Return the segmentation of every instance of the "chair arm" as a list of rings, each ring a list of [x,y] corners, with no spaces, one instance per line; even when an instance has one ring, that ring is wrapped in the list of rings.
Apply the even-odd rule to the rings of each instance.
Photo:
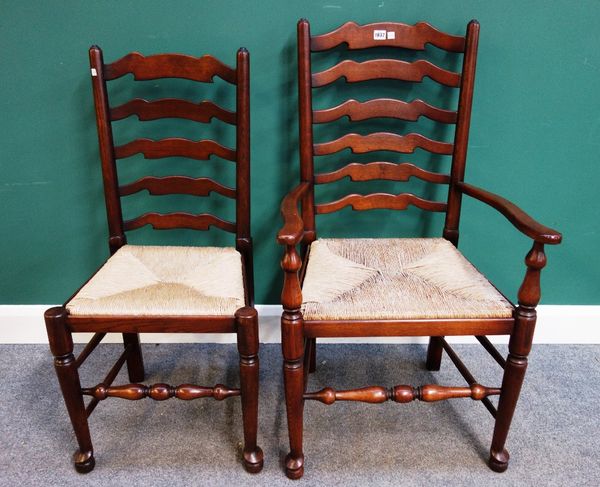
[[[457,187],[462,193],[472,197],[494,208],[504,215],[517,229],[537,242],[544,244],[559,244],[562,239],[562,235],[556,231],[539,223],[514,204],[506,199],[493,193],[484,190],[475,186],[462,182],[458,182]]]
[[[298,210],[298,204],[300,200],[307,192],[310,188],[310,182],[302,182],[286,195],[282,201],[280,209],[284,221],[284,225],[278,233],[277,238],[278,243],[282,245],[295,245],[304,237],[304,222]]]

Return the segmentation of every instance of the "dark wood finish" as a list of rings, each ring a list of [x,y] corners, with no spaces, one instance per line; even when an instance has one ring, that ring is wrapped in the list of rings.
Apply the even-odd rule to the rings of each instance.
[[[185,176],[174,176],[160,177],[146,176],[126,185],[120,186],[119,191],[121,196],[127,196],[141,191],[146,190],[152,195],[181,194],[187,194],[199,196],[207,196],[212,192],[220,194],[229,198],[236,199],[236,190],[232,188],[225,186],[209,178],[193,178]]]
[[[446,209],[446,203],[427,200],[416,196],[410,193],[405,193],[394,195],[383,193],[365,195],[353,194],[345,196],[333,202],[316,205],[316,214],[324,214],[338,211],[347,206],[351,206],[353,210],[390,209],[403,210],[411,205],[425,210],[437,212],[444,212]]]
[[[313,177],[314,172],[313,149],[313,137],[312,126],[313,120],[311,78],[311,39],[309,22],[305,19],[301,19],[297,24],[298,48],[298,93],[299,115],[299,144],[300,166],[300,182],[309,183],[308,190],[302,196],[302,217],[304,224],[304,242],[309,243],[316,240]]]
[[[284,281],[281,300],[284,311],[281,320],[284,381],[290,451],[285,460],[286,474],[290,479],[297,479],[303,476],[304,468],[304,457],[302,449],[303,435],[303,413],[304,403],[303,394],[305,390],[304,351],[305,344],[303,328],[304,324],[300,308],[302,301],[301,286],[299,276],[299,272],[302,266],[302,261],[294,245],[286,245],[281,265],[284,272]]]
[[[460,74],[440,68],[428,61],[421,60],[410,62],[388,59],[378,60],[366,61],[361,63],[350,60],[346,60],[324,71],[312,75],[312,88],[320,87],[330,84],[343,77],[349,83],[359,82],[378,79],[389,79],[416,82],[421,82],[425,76],[441,84],[451,87],[458,87],[460,82]]]
[[[112,127],[110,123],[110,111],[108,101],[108,93],[104,73],[105,66],[102,51],[96,46],[92,46],[89,51],[90,64],[92,72],[97,74],[91,77],[93,90],[98,137],[103,179],[104,192],[109,232],[109,247],[112,254],[127,242],[124,232],[121,204],[119,196],[117,173],[114,150]]]
[[[445,34],[424,23],[409,25],[385,22],[360,26],[351,22],[329,33],[311,37],[308,20],[298,21],[298,52],[300,184],[283,198],[281,210],[284,223],[276,238],[284,248],[281,264],[284,274],[282,297],[282,341],[286,403],[290,449],[285,461],[286,475],[293,479],[301,478],[304,470],[303,431],[304,400],[313,399],[330,404],[338,400],[354,400],[375,403],[391,400],[406,402],[416,400],[433,401],[456,397],[471,397],[481,401],[496,420],[489,462],[491,468],[498,471],[506,470],[508,459],[505,444],[524,375],[535,324],[535,307],[539,300],[539,273],[545,262],[543,243],[560,243],[561,234],[538,223],[507,200],[464,183],[464,179],[475,74],[479,29],[477,21],[469,22],[465,37]],[[447,212],[442,236],[454,244],[458,243],[462,194],[473,197],[495,208],[535,242],[526,260],[527,271],[512,318],[385,320],[305,320],[302,314],[302,281],[310,255],[310,243],[316,239],[315,214],[329,213],[350,206],[358,210],[385,208],[401,210],[412,204],[423,209]],[[446,387],[431,385],[420,388],[401,386],[390,389],[376,387],[339,391],[328,388],[315,392],[307,392],[308,374],[315,369],[315,340],[319,337],[358,337],[363,336],[430,336],[426,365],[429,370],[439,370],[444,350],[468,383],[468,387]],[[361,101],[350,99],[330,108],[312,110],[313,89],[345,77],[346,83],[372,79],[386,79],[420,82],[426,76],[449,88],[439,87],[450,94],[452,86],[459,89],[458,109],[441,110],[422,100],[408,101],[378,98]],[[332,141],[313,144],[313,124],[331,123],[346,116],[352,122],[377,118],[390,119],[390,126],[397,127],[395,120],[416,121],[423,116],[441,124],[456,124],[453,143],[429,139],[418,133],[399,134],[382,132],[363,135],[347,133]],[[411,62],[394,59],[374,59],[358,62],[344,58],[342,49],[337,49],[333,56],[338,64],[319,73],[312,73],[311,52],[333,49],[343,44],[350,50],[385,46],[424,50],[427,43],[460,55],[462,60],[461,74],[444,70],[423,59]],[[447,202],[435,202],[410,194],[351,194],[333,202],[321,204],[314,202],[314,185],[335,182],[347,177],[352,181],[406,181],[413,176],[433,184],[449,184]],[[422,148],[436,154],[453,156],[450,175],[427,171],[409,163],[374,162],[348,163],[331,172],[314,174],[314,157],[339,153],[347,149],[356,154],[387,150],[406,154]],[[501,388],[483,388],[443,337],[451,335],[475,335],[505,372]],[[508,359],[504,361],[485,335],[510,335]],[[487,396],[498,394],[500,398],[497,410]]]
[[[254,306],[253,243],[251,233],[251,215],[250,192],[251,185],[250,176],[250,79],[249,70],[250,57],[249,53],[244,47],[237,52],[237,71],[238,87],[236,99],[236,152],[237,156],[236,175],[237,182],[236,205],[236,222],[237,226],[236,237],[236,248],[242,255],[244,259],[244,270],[246,278],[246,293],[247,302],[250,306]]]
[[[129,380],[132,382],[138,382],[143,381],[145,376],[143,358],[139,336],[137,333],[123,333],[123,341],[125,349],[127,352],[127,365]]]
[[[238,310],[235,317],[237,326],[240,376],[244,433],[244,444],[243,459],[246,470],[252,473],[258,473],[262,469],[264,460],[263,452],[256,442],[258,425],[258,394],[259,372],[259,360],[258,353],[259,347],[258,324],[258,316],[256,310],[250,306]]]
[[[443,348],[442,343],[443,338],[438,336],[432,336],[429,340],[428,349],[427,347],[426,366],[427,370],[432,371],[439,371],[441,366],[441,361],[443,352]]]
[[[515,329],[509,340],[509,352],[504,370],[502,385],[503,394],[499,398],[497,419],[495,425],[488,464],[493,471],[502,472],[508,468],[509,455],[505,447],[508,434],[528,363],[528,356],[531,349],[537,316],[536,307],[539,302],[541,295],[540,279],[541,271],[546,265],[546,259],[543,243],[535,242],[526,257],[525,262],[527,268],[525,276],[518,293],[518,306],[515,313]]]
[[[263,467],[263,453],[256,443],[258,420],[258,320],[253,304],[252,240],[250,230],[249,54],[243,47],[238,51],[236,69],[230,68],[212,56],[194,57],[176,54],[161,54],[147,57],[134,52],[111,64],[104,64],[101,50],[94,45],[89,52],[109,233],[109,249],[112,254],[128,242],[124,233],[149,224],[158,229],[187,228],[206,230],[213,226],[235,234],[235,247],[241,253],[246,305],[230,316],[168,316],[162,315],[140,316],[69,316],[65,305],[48,310],[45,315],[50,345],[55,361],[55,368],[79,446],[75,459],[75,468],[82,473],[94,468],[94,458],[87,418],[105,397],[122,397],[130,399],[149,397],[158,400],[174,397],[186,400],[210,396],[218,400],[232,396],[241,396],[244,431],[243,465],[249,472],[258,473]],[[144,365],[139,339],[139,332],[157,333],[236,333],[240,358],[240,389],[230,388],[220,385],[210,388],[187,384],[175,387],[164,384],[144,386]],[[137,80],[173,77],[212,83],[215,75],[236,86],[236,112],[225,110],[211,101],[194,102],[173,98],[150,101],[137,98],[110,109],[106,81],[121,77],[129,73]],[[216,118],[236,127],[236,148],[228,148],[212,140],[193,141],[180,138],[170,138],[159,140],[137,139],[116,148],[113,143],[112,122],[134,115],[141,121],[165,118],[178,118],[207,123]],[[204,160],[214,155],[236,163],[236,187],[230,188],[208,178],[194,178],[178,175],[161,177],[147,176],[119,187],[116,161],[140,153],[147,159],[180,156]],[[236,222],[226,221],[214,215],[177,212],[166,214],[150,212],[124,222],[120,198],[145,190],[151,195],[184,194],[206,197],[215,192],[236,201]],[[95,387],[82,388],[77,370],[109,331],[123,333],[124,352],[101,382]],[[71,334],[75,332],[94,332],[94,336],[78,357],[74,358]],[[112,385],[120,370],[126,363],[131,384]],[[83,394],[91,395],[88,405],[84,407]]]
[[[228,232],[235,233],[236,229],[235,223],[229,222],[210,214],[201,214],[197,215],[181,212],[162,214],[153,212],[151,213],[146,213],[136,218],[124,222],[124,227],[126,231],[140,228],[146,225],[150,225],[156,229],[164,229],[187,228],[197,230],[208,230],[212,225]]]
[[[325,404],[330,405],[337,401],[355,401],[376,404],[385,402],[389,400],[400,403],[407,403],[416,400],[427,402],[435,402],[455,398],[464,398],[469,397],[474,400],[481,400],[490,395],[499,395],[501,391],[497,388],[489,388],[478,384],[474,384],[468,387],[452,387],[429,384],[415,388],[407,385],[399,385],[389,389],[381,386],[374,386],[357,389],[336,391],[332,388],[328,387],[316,392],[304,393],[304,400],[316,400]]]
[[[296,245],[303,237],[305,232],[304,221],[298,209],[298,204],[310,188],[310,183],[306,182],[302,182],[283,199],[281,206],[281,211],[284,221],[284,226],[278,233],[277,239],[280,244],[289,245]]]
[[[133,74],[135,80],[152,80],[162,78],[182,78],[200,82],[213,82],[213,77],[218,76],[230,83],[235,84],[237,80],[236,71],[212,56],[206,55],[199,58],[180,54],[161,54],[149,56],[145,56],[137,52],[133,52],[112,63],[105,66],[105,77],[106,81],[116,79],[128,74]]]
[[[473,19],[467,26],[466,39],[466,46],[462,69],[460,90],[457,123],[454,142],[454,149],[451,172],[451,180],[448,197],[448,208],[443,232],[443,236],[454,244],[458,245],[461,202],[461,194],[456,184],[463,181],[465,172],[473,96],[479,37],[479,23]]]
[[[62,307],[55,307],[47,310],[44,315],[51,353],[54,357],[54,365],[67,410],[72,424],[79,447],[74,456],[74,464],[77,471],[81,473],[87,473],[94,468],[95,462],[85,407],[81,393],[81,386],[75,358],[73,354],[73,343],[71,335],[66,325],[66,310]]]
[[[451,35],[441,32],[426,22],[420,22],[414,25],[392,22],[385,22],[360,25],[353,22],[347,22],[337,29],[329,33],[317,36],[311,37],[311,49],[316,52],[331,49],[345,43],[350,50],[377,47],[396,47],[415,50],[424,50],[427,43],[448,51],[461,52],[465,49],[465,37]],[[388,36],[384,39],[374,40],[373,36],[374,30],[383,30],[395,33],[393,40]]]
[[[187,139],[179,138],[169,138],[160,140],[142,139],[137,139],[123,145],[114,148],[115,158],[120,159],[127,158],[140,153],[147,159],[153,159],[169,157],[185,157],[200,160],[207,160],[213,155],[231,161],[236,161],[236,154],[234,150],[227,148],[216,142],[211,140],[192,141]]]
[[[450,180],[449,175],[437,173],[425,170],[409,163],[402,163],[398,164],[387,162],[372,162],[367,164],[355,163],[351,163],[337,170],[327,173],[315,174],[314,181],[315,184],[322,184],[337,181],[345,177],[349,177],[351,181],[387,180],[400,181],[407,181],[412,177],[416,177],[422,180],[435,183],[448,184]]]
[[[454,319],[390,320],[309,320],[304,321],[304,332],[306,337],[349,337],[404,336],[445,336],[480,335],[485,331],[489,335],[502,335],[512,333],[515,319],[509,318],[503,319]]]
[[[125,332],[132,331],[137,333],[141,332],[154,333],[236,333],[235,318],[230,316],[138,316],[134,317],[128,316],[112,316],[68,316],[66,320],[69,329],[73,332],[90,332],[98,330],[105,332]]]
[[[128,117],[134,115],[141,121],[146,121],[164,118],[179,118],[191,120],[199,122],[208,123],[215,118],[232,125],[236,124],[236,113],[227,110],[210,101],[203,101],[197,104],[186,100],[174,99],[161,99],[153,101],[149,101],[144,99],[137,98],[122,105],[110,109],[110,120],[115,121],[120,120]]]
[[[346,149],[350,149],[352,153],[364,153],[383,150],[392,151],[402,153],[413,153],[415,149],[419,148],[437,154],[448,155],[452,153],[452,144],[438,141],[432,140],[420,134],[413,133],[402,136],[390,133],[375,133],[363,136],[358,134],[351,133],[329,142],[320,143],[314,145],[314,154],[318,156],[332,154]]]
[[[362,102],[352,99],[346,101],[341,104],[329,109],[317,110],[313,112],[313,123],[325,123],[334,121],[345,116],[351,121],[359,121],[377,118],[391,118],[408,121],[416,121],[422,116],[438,122],[449,124],[456,123],[456,111],[444,110],[433,106],[419,99],[408,102],[392,99],[376,99]]]
[[[207,387],[190,384],[184,384],[177,386],[172,386],[167,384],[161,383],[148,386],[141,384],[129,384],[113,387],[109,387],[102,383],[92,388],[85,388],[81,390],[82,394],[92,396],[101,401],[109,397],[113,397],[131,400],[139,400],[147,397],[157,401],[163,401],[174,397],[183,400],[191,400],[200,398],[211,397],[217,400],[221,400],[240,395],[240,390],[219,384],[213,387]]]
[[[314,373],[316,370],[316,338],[308,338],[306,341],[306,345],[305,354],[306,362],[305,366],[307,369],[308,373]]]
[[[559,244],[562,240],[562,235],[558,232],[537,222],[514,204],[502,197],[469,184],[462,182],[456,184],[459,191],[493,207],[506,217],[513,225],[523,233],[537,242],[544,244]]]

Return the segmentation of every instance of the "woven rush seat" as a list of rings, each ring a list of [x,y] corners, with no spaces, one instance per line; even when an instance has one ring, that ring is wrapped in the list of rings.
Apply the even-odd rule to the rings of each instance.
[[[439,238],[414,238],[410,239],[319,239],[311,244],[308,262],[303,286],[303,317],[307,320],[448,319],[455,318],[511,318],[514,308],[488,281],[449,241]]]
[[[234,315],[237,309],[245,305],[241,254],[234,248],[207,247],[146,246],[125,245],[119,249],[79,292],[65,305],[70,315],[92,315],[96,316],[135,315],[149,316],[164,315]]]

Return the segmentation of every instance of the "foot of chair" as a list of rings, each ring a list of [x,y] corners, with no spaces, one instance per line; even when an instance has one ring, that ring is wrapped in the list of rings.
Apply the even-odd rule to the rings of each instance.
[[[259,346],[258,333],[258,318],[256,310],[251,307],[244,307],[236,311],[236,319],[238,330],[238,348],[240,359],[240,388],[242,403],[242,408],[244,435],[244,447],[243,460],[245,469],[250,473],[259,473],[263,467],[263,452],[257,445],[258,411],[259,367],[258,350]]]
[[[508,451],[504,450],[499,453],[494,452],[490,452],[490,456],[488,461],[488,465],[491,470],[501,473],[507,470],[509,461],[509,456]]]
[[[260,447],[256,447],[253,451],[244,451],[243,458],[244,466],[247,472],[252,473],[258,473],[262,470],[264,461],[263,458],[264,458],[262,449]]]
[[[299,479],[303,476],[304,472],[304,456],[300,456],[299,458],[293,458],[289,453],[285,460],[286,476],[290,479],[295,480]]]
[[[77,450],[73,456],[74,464],[76,471],[83,474],[91,472],[95,466],[95,460],[92,451],[81,452],[80,450]]]

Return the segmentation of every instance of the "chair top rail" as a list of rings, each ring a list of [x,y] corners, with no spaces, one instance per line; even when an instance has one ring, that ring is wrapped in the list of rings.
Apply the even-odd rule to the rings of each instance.
[[[350,50],[378,47],[395,47],[416,50],[424,50],[427,43],[450,52],[465,52],[465,37],[452,35],[442,32],[425,22],[419,22],[413,25],[391,22],[374,23],[363,25],[359,25],[354,22],[347,22],[335,30],[325,34],[311,37],[310,47],[313,52],[328,50],[345,43]]]
[[[137,52],[127,54],[115,62],[104,65],[104,77],[107,81],[117,79],[127,74],[133,74],[135,80],[151,80],[165,78],[181,78],[199,82],[213,82],[215,75],[232,84],[236,84],[237,80],[236,71],[211,55],[205,55],[201,57],[196,57],[179,54],[160,54],[145,56]]]

